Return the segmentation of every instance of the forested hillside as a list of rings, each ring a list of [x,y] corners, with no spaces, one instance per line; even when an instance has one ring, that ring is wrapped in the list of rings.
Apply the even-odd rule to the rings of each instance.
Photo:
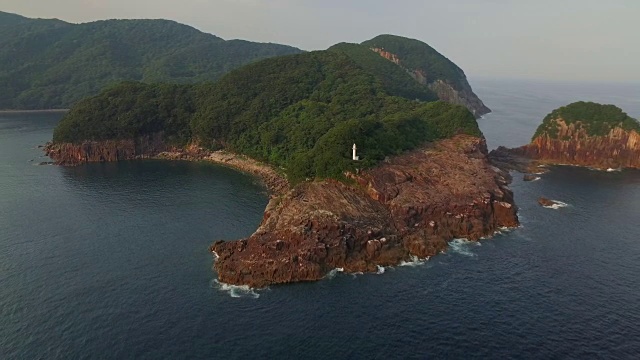
[[[94,95],[107,86],[123,81],[190,83],[215,80],[231,70],[247,63],[269,57],[302,52],[298,49],[284,45],[260,43],[238,40],[226,41],[213,35],[201,32],[189,26],[166,20],[110,20],[79,24],[70,24],[56,19],[29,19],[17,15],[0,12],[0,109],[27,109],[66,108],[85,97]]]
[[[179,146],[193,142],[210,149],[223,148],[251,156],[284,169],[293,182],[316,177],[341,178],[345,170],[374,165],[386,157],[414,148],[422,143],[463,133],[481,136],[473,115],[464,107],[439,101],[429,102],[416,101],[413,92],[409,97],[391,96],[406,79],[400,76],[381,77],[379,67],[363,67],[342,51],[327,50],[273,58],[250,64],[229,73],[216,82],[191,86],[126,83],[105,91],[98,96],[81,101],[61,121],[54,134],[54,143],[78,143],[88,140],[129,139],[163,131],[166,142]],[[351,160],[351,146],[354,142],[358,144],[362,161],[355,163]]]

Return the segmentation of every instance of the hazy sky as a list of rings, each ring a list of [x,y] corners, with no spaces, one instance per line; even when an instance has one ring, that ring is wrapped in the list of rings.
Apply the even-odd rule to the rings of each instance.
[[[234,38],[288,44],[307,50],[324,49],[337,42],[361,42],[382,33],[390,33],[419,39],[428,43],[460,66],[471,77],[522,78],[601,81],[627,81],[640,82],[640,0],[393,0],[183,0],[0,0],[0,10],[17,13],[31,17],[58,18],[71,22],[84,22],[109,18],[163,18],[175,20],[228,39]]]

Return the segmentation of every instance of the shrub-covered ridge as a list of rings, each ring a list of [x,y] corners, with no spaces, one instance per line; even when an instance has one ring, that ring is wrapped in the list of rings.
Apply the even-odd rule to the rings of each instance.
[[[563,120],[567,125],[571,124],[575,124],[584,129],[589,136],[603,136],[609,133],[612,128],[620,127],[626,130],[634,130],[640,133],[640,123],[629,116],[619,108],[614,105],[604,105],[592,102],[588,102],[580,101],[555,109],[544,118],[542,123],[537,129],[532,139],[536,138],[543,135],[548,135],[552,138],[558,137],[558,125],[557,120]]]
[[[125,83],[81,102],[66,115],[54,132],[54,143],[78,143],[88,140],[127,139],[163,131],[166,143],[179,146],[194,143],[209,149],[224,148],[284,168],[292,183],[309,178],[342,178],[344,171],[371,166],[389,156],[411,149],[425,142],[450,137],[458,133],[482,136],[473,115],[464,107],[443,102],[423,102],[391,95],[397,84],[393,82],[385,83],[374,71],[367,71],[348,56],[338,51],[319,51],[302,54],[267,59],[231,72],[215,83],[195,85],[154,85],[135,83]],[[351,145],[357,143],[361,162],[351,161]]]

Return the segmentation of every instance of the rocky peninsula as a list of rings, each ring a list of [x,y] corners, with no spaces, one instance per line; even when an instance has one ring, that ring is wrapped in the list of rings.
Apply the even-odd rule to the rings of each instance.
[[[538,128],[530,144],[511,149],[500,147],[490,153],[493,159],[505,167],[527,172],[535,172],[534,167],[541,164],[582,166],[601,170],[629,168],[640,168],[640,124],[620,109],[612,105],[603,105],[591,102],[576,102],[555,110],[545,117],[542,124]]]
[[[445,250],[450,239],[457,238],[475,240],[494,234],[500,228],[518,226],[517,210],[511,191],[507,188],[508,176],[490,164],[484,139],[463,135],[439,141],[390,159],[374,168],[349,175],[354,184],[347,184],[331,180],[306,182],[295,187],[283,196],[272,199],[266,209],[262,223],[256,232],[248,238],[235,241],[218,241],[210,249],[219,257],[214,265],[222,282],[259,288],[271,284],[322,279],[331,269],[340,268],[347,272],[376,272],[379,266],[390,266],[417,258],[427,258]]]
[[[440,99],[429,86],[440,80],[459,87],[465,75],[457,66],[422,42],[386,35],[373,40],[388,49],[410,43],[412,50],[402,52],[404,68],[379,56],[373,44],[339,44],[327,50],[262,60],[232,71],[217,82],[194,85],[125,83],[107,89],[97,96],[80,101],[62,118],[44,151],[60,165],[156,158],[179,160],[209,160],[261,176],[272,194],[259,229],[247,239],[217,242],[210,248],[217,256],[215,267],[222,282],[255,287],[291,282],[318,280],[337,267],[349,272],[371,272],[383,267],[443,252],[452,238],[481,239],[503,228],[518,226],[517,209],[507,185],[510,177],[489,162],[486,145],[473,112],[464,105]],[[424,70],[425,82],[407,72],[407,68]]]

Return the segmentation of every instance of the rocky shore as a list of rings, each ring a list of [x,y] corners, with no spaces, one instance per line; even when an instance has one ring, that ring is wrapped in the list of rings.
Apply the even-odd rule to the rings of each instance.
[[[517,209],[507,185],[511,177],[490,163],[484,139],[463,135],[437,142],[389,159],[377,167],[348,175],[349,181],[322,180],[300,183],[291,190],[289,183],[277,170],[252,159],[223,151],[209,151],[192,144],[181,149],[165,146],[161,133],[133,140],[119,140],[73,144],[46,144],[45,151],[57,164],[74,165],[89,162],[126,160],[145,158],[196,161],[211,161],[259,176],[273,194],[257,231],[247,239],[215,242],[210,248],[218,257],[214,265],[222,282],[257,287],[290,282],[319,280],[336,267],[348,272],[376,272],[379,266],[388,266],[418,258],[427,258],[445,250],[449,240],[456,238],[475,240],[491,235],[502,228],[518,226]]]
[[[584,129],[575,123],[567,124],[561,119],[558,123],[558,134],[554,137],[544,134],[535,138],[531,143],[517,148],[500,147],[492,151],[490,155],[495,164],[505,169],[536,173],[535,169],[541,165],[570,165],[586,167],[600,170],[630,168],[640,168],[640,134],[632,130],[626,130],[616,126],[603,136],[589,136]]]
[[[208,161],[234,168],[241,171],[249,173],[260,178],[270,192],[275,195],[284,194],[289,188],[289,184],[285,177],[272,167],[248,157],[225,151],[212,151],[206,150],[194,144],[181,148],[168,146],[164,143],[162,133],[158,133],[136,139],[97,141],[86,141],[79,144],[64,143],[60,144],[47,143],[44,148],[45,153],[58,165],[71,166],[92,162],[105,162],[141,159],[158,159],[196,161]]]
[[[500,228],[518,226],[517,210],[512,193],[507,187],[508,175],[490,164],[484,139],[459,134],[454,138],[438,142],[390,159],[375,168],[350,175],[354,183],[349,185],[331,180],[308,182],[300,184],[282,196],[273,198],[267,206],[262,223],[256,232],[248,238],[234,241],[218,241],[210,247],[218,257],[215,265],[220,281],[231,284],[261,287],[271,284],[319,280],[334,268],[341,268],[346,272],[376,272],[379,266],[395,265],[403,261],[432,256],[446,249],[448,241],[454,238],[466,238],[474,240],[494,234]]]

